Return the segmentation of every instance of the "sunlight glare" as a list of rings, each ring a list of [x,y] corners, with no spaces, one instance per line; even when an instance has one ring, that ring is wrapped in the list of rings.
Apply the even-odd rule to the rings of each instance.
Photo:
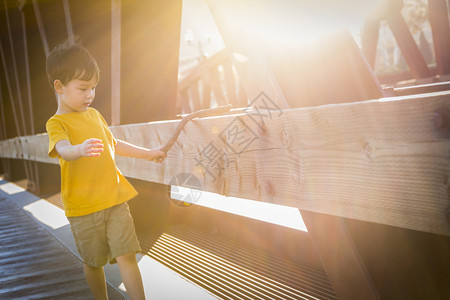
[[[21,192],[25,191],[25,189],[13,183],[8,183],[0,185],[0,189],[10,195],[16,194]]]
[[[57,229],[69,224],[69,223],[65,215],[63,210],[48,202],[45,200],[41,199],[28,205],[24,206],[24,210],[30,212],[37,220],[53,229]]]
[[[306,0],[258,1],[252,0],[233,4],[236,8],[233,12],[233,21],[237,23],[237,27],[247,32],[249,37],[255,37],[264,41],[275,44],[283,45],[300,43],[300,44],[313,42],[330,33],[347,29],[353,32],[361,27],[364,20],[379,4],[380,0],[348,0],[338,1],[322,0],[312,1]],[[232,10],[231,3],[229,9]]]
[[[175,186],[171,186],[171,197],[174,199],[192,203],[192,198],[196,198],[195,204],[206,207],[263,221],[307,232],[306,227],[301,216],[300,212],[297,208],[263,202],[233,197],[228,197],[209,192],[196,190],[195,195],[201,193],[200,197],[188,197],[187,195],[193,192],[190,188]]]

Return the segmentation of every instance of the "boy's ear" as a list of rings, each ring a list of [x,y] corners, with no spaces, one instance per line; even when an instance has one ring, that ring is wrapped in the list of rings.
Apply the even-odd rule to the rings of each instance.
[[[59,94],[63,94],[64,92],[64,86],[61,81],[57,79],[57,80],[54,81],[54,87],[55,91]]]

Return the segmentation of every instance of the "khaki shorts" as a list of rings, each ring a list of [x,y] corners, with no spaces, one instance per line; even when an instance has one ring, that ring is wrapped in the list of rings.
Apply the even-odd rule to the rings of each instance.
[[[85,264],[94,267],[103,267],[107,262],[116,263],[115,258],[130,253],[136,253],[141,251],[140,245],[136,235],[133,220],[129,210],[128,204],[125,202],[107,209],[83,216],[68,218],[76,244],[78,250]]]

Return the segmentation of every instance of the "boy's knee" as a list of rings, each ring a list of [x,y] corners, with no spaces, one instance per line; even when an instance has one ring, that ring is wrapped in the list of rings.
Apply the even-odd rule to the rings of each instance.
[[[136,254],[134,252],[130,252],[130,253],[116,257],[117,262],[120,263],[122,262],[127,263],[137,263],[136,258]]]
[[[84,268],[88,270],[94,271],[98,271],[103,269],[103,267],[99,267],[91,266],[87,264],[84,263]]]

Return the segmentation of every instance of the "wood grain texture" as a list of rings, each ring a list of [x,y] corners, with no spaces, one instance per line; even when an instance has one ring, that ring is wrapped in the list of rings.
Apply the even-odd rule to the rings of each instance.
[[[450,92],[437,93],[334,105],[278,111],[254,110],[244,113],[225,116],[196,119],[187,124],[162,164],[122,157],[116,158],[119,168],[126,176],[166,184],[178,173],[193,173],[201,180],[204,190],[230,196],[239,197],[297,207],[304,210],[446,235],[450,235],[450,228],[443,211],[449,206],[450,142],[447,135],[434,128],[433,121],[434,111],[441,106],[450,109]],[[162,145],[168,140],[180,121],[175,120],[111,127],[115,137],[141,146],[153,148]],[[44,162],[58,162],[47,158],[48,137],[44,134],[30,137],[21,137],[22,144],[15,139],[0,142],[1,156],[8,158],[23,158]],[[256,115],[257,111],[263,115],[265,127],[261,127],[261,116]]]

